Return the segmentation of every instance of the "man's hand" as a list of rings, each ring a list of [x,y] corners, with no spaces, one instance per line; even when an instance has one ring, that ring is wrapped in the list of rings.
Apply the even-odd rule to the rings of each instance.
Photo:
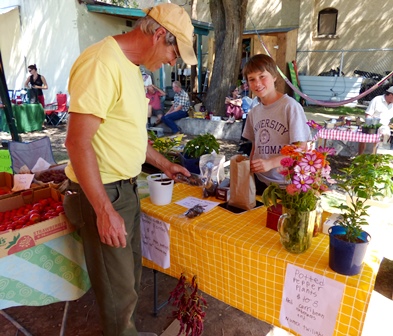
[[[114,210],[109,213],[106,212],[97,216],[97,226],[100,237],[102,243],[116,248],[121,247],[123,248],[126,247],[126,236],[127,234],[123,218]]]

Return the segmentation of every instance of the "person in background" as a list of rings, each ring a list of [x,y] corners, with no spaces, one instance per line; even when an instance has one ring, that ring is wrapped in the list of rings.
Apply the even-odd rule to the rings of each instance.
[[[371,101],[365,112],[365,118],[376,118],[380,119],[379,123],[383,125],[379,128],[379,133],[383,135],[383,146],[387,145],[389,150],[391,145],[388,145],[388,140],[390,137],[391,131],[389,125],[393,116],[393,85],[386,90],[385,94],[374,97]],[[359,155],[364,153],[366,145],[365,143],[359,143]]]
[[[167,125],[171,130],[173,134],[180,134],[180,128],[176,125],[175,121],[184,118],[188,116],[188,111],[190,106],[190,102],[188,94],[183,90],[179,81],[175,81],[172,83],[173,91],[175,92],[173,104],[166,114],[160,120]]]
[[[161,104],[161,97],[165,96],[166,95],[165,91],[162,90],[156,86],[152,84],[147,86],[147,89],[146,96],[149,100],[148,111],[148,125],[150,128],[151,124],[151,117],[152,115],[157,117],[158,124],[159,123],[160,123],[163,112]]]
[[[250,89],[258,98],[260,103],[251,109],[247,116],[246,123],[242,136],[251,141],[252,145],[250,157],[250,167],[255,176],[257,190],[257,194],[262,194],[264,190],[270,183],[275,182],[281,184],[285,183],[284,177],[279,173],[277,168],[282,167],[280,162],[283,157],[280,153],[281,148],[286,145],[299,142],[304,148],[310,137],[310,133],[305,113],[301,105],[293,98],[276,90],[275,86],[276,80],[279,75],[277,71],[276,64],[272,58],[266,55],[258,54],[250,58],[243,70],[244,76],[248,82]]]
[[[47,81],[43,75],[38,74],[36,64],[33,64],[28,66],[28,70],[30,74],[30,75],[26,80],[24,86],[34,90],[37,98],[40,104],[44,107],[45,105],[45,101],[43,91],[44,90],[48,89]]]
[[[150,74],[146,73],[146,71],[143,67],[139,67],[141,68],[142,77],[144,82],[145,91],[147,92],[147,87],[150,85],[152,85],[152,78]]]
[[[225,99],[226,110],[226,114],[228,117],[227,123],[232,123],[242,118],[243,112],[242,107],[241,107],[243,102],[242,99],[241,95],[239,93],[239,88],[234,85],[230,87],[228,96]]]
[[[109,36],[84,50],[72,66],[69,79],[70,106],[66,139],[65,143],[70,160],[66,168],[69,185],[65,193],[64,208],[69,221],[76,226],[82,239],[88,273],[98,303],[104,336],[152,336],[157,334],[137,332],[135,323],[136,309],[142,271],[142,261],[140,219],[140,204],[136,180],[141,171],[142,164],[146,162],[156,167],[170,178],[175,179],[178,173],[191,176],[187,169],[168,160],[148,144],[146,125],[148,106],[139,64],[155,72],[164,64],[174,65],[179,54],[187,64],[196,64],[197,60],[193,48],[193,26],[189,16],[183,8],[174,4],[166,3],[144,10],[146,16],[138,20],[133,30],[124,34]]]

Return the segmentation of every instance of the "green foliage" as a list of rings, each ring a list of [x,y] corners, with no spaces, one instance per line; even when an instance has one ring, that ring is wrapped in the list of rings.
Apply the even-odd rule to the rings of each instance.
[[[365,124],[362,125],[362,128],[375,129],[377,129],[383,125],[379,123],[377,124],[374,125],[374,124],[369,125]]]
[[[155,149],[169,160],[169,161],[174,162],[177,160],[177,156],[173,155],[172,148],[179,145],[180,141],[175,138],[161,138],[157,137],[155,133],[152,131],[148,131],[148,135],[149,139],[153,142],[152,147]]]
[[[207,133],[205,134],[199,135],[193,139],[187,142],[182,153],[190,158],[198,158],[205,154],[211,154],[214,150],[218,155],[220,146],[216,138],[211,134]]]
[[[139,4],[138,1],[134,0],[130,1],[131,0],[108,0],[107,3],[110,3],[116,6],[130,8],[139,8]]]
[[[262,195],[262,201],[266,207],[272,206],[276,206],[280,202],[286,209],[294,209],[300,212],[312,211],[316,209],[317,204],[319,197],[315,194],[314,190],[311,189],[306,192],[293,194],[289,194],[286,190],[276,183],[272,183],[265,189]]]
[[[379,198],[377,197],[391,196],[393,191],[393,181],[392,183],[393,171],[392,164],[393,156],[387,154],[383,155],[377,154],[362,154],[355,158],[349,167],[340,170],[342,174],[336,175],[337,184],[349,197],[349,204],[342,204],[335,206],[341,210],[343,219],[340,222],[341,225],[347,228],[346,240],[350,242],[356,242],[356,240],[362,230],[361,225],[367,225],[368,223],[365,217],[368,215],[367,211],[370,206],[366,204],[367,200]]]

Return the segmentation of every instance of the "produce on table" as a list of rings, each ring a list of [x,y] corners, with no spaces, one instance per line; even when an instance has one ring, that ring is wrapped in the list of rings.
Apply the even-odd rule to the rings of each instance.
[[[64,169],[55,169],[51,170],[43,171],[43,172],[36,175],[36,179],[42,182],[47,183],[49,182],[60,183],[67,179],[66,175],[65,174]]]
[[[11,210],[8,210],[4,212],[0,212],[0,232],[4,231],[13,230],[17,230],[58,216],[64,213],[63,205],[61,201],[57,201],[52,198],[46,198],[38,201],[38,202],[31,204],[26,204],[19,208]]]

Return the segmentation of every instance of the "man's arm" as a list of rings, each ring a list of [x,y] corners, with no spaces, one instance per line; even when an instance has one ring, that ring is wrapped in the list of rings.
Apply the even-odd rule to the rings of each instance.
[[[162,90],[158,87],[153,84],[152,85],[161,95],[162,96],[166,96],[166,92]]]
[[[98,167],[96,155],[92,145],[92,140],[101,123],[101,119],[93,115],[86,114],[71,113],[69,114],[67,135],[65,144],[75,173],[79,183],[85,194],[92,206],[97,216],[97,227],[102,243],[115,247],[126,247],[126,241],[125,236],[126,232],[123,218],[115,211],[102,183]]]
[[[159,169],[167,176],[172,179],[175,179],[175,174],[180,173],[188,177],[190,176],[189,171],[185,168],[177,164],[172,163],[161,154],[157,151],[148,143],[146,158],[146,162],[153,165]]]

